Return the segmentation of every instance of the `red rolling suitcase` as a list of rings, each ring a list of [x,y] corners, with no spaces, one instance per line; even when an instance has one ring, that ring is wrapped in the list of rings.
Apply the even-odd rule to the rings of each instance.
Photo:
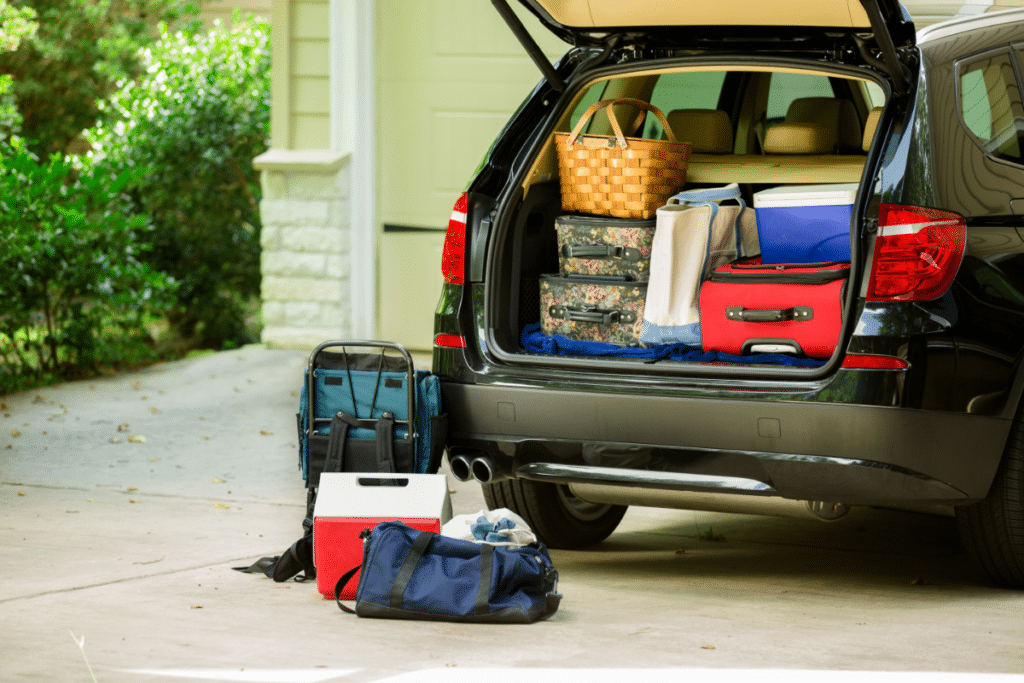
[[[850,262],[803,264],[762,264],[759,258],[738,261],[716,268],[700,291],[700,313],[703,349],[738,354],[765,352],[794,352],[818,358],[832,356],[841,331],[843,294],[850,268]]]

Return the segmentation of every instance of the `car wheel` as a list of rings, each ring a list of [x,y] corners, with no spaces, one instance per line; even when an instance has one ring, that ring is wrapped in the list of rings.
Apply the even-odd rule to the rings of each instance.
[[[625,513],[627,506],[589,503],[573,496],[566,485],[515,479],[482,485],[483,494],[489,509],[507,508],[520,515],[530,526],[540,541],[551,548],[564,549],[580,549],[595,545],[608,537],[615,530]]]
[[[1002,461],[987,497],[978,503],[957,508],[958,525],[963,544],[990,580],[998,585],[1010,588],[1024,588],[1024,423],[1019,415],[1015,421],[1003,455]]]

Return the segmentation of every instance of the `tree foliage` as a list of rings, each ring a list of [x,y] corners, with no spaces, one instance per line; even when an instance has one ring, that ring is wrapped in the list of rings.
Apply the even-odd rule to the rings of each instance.
[[[0,54],[0,74],[11,75],[14,96],[21,116],[22,136],[30,142],[30,149],[40,156],[66,151],[83,130],[107,118],[103,104],[117,88],[120,80],[137,78],[143,71],[138,49],[152,43],[156,36],[155,28],[159,21],[173,21],[196,10],[195,3],[184,0],[7,0],[11,10],[31,10],[39,29],[24,38],[15,50]]]
[[[102,367],[118,367],[148,359],[146,316],[166,305],[173,282],[140,260],[145,245],[137,237],[148,229],[146,217],[130,213],[119,195],[129,176],[115,177],[89,164],[77,164],[56,155],[44,163],[15,143],[0,160],[0,279],[4,293],[0,300],[0,391],[7,391],[26,385],[91,373]]]
[[[10,6],[5,0],[0,0],[0,60],[3,53],[17,50],[22,39],[35,37],[38,26],[35,20],[35,13],[30,7],[18,8]],[[12,91],[12,77],[7,74],[0,74],[0,144],[13,139],[21,124],[21,120]]]
[[[164,34],[159,42],[144,52],[145,77],[128,84],[110,99],[118,118],[114,124],[96,131],[97,154],[118,174],[146,168],[126,186],[136,211],[149,217],[155,229],[151,236],[154,248],[146,257],[154,268],[170,274],[179,282],[178,304],[169,316],[179,333],[195,345],[217,348],[255,341],[246,324],[246,304],[259,294],[260,223],[258,210],[261,191],[258,174],[252,167],[253,158],[268,148],[270,105],[270,26],[265,19],[251,18],[229,30],[220,28],[211,32]]]

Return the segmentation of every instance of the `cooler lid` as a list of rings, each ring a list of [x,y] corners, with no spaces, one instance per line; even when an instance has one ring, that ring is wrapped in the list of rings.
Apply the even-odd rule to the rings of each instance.
[[[833,184],[791,185],[777,187],[755,193],[753,197],[754,208],[800,207],[854,204],[859,185],[855,183]]]

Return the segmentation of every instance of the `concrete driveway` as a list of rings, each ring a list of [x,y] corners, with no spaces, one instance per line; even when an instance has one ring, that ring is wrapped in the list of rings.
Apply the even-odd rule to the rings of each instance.
[[[512,677],[511,666],[529,680],[730,680],[739,676],[774,681],[920,678],[905,672],[924,672],[927,680],[1023,679],[1024,665],[1024,594],[989,587],[978,580],[957,542],[953,520],[859,508],[837,523],[631,508],[618,532],[597,548],[583,552],[553,551],[564,599],[556,616],[528,627],[357,619],[320,597],[313,584],[279,583],[230,569],[283,551],[300,535],[305,493],[296,466],[295,410],[306,353],[253,347],[0,398],[0,681],[177,681],[220,680],[273,682],[474,680]],[[478,487],[449,480],[456,515],[484,507]]]

